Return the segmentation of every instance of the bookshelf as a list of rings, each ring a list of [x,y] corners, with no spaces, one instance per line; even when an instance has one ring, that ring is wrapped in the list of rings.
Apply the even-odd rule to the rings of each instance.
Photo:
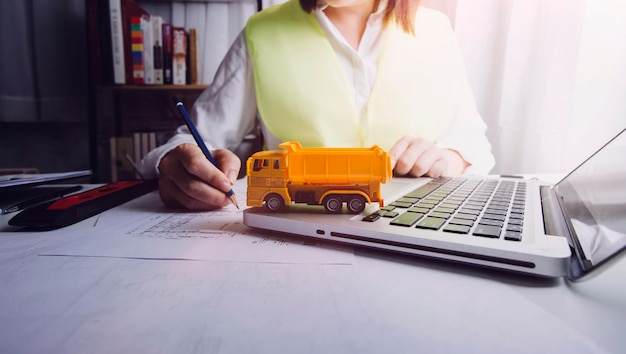
[[[183,124],[176,112],[171,97],[177,95],[185,102],[189,102],[189,107],[207,86],[200,85],[108,85],[94,87],[95,103],[97,110],[92,120],[94,127],[93,140],[95,160],[97,165],[96,174],[98,182],[104,183],[113,180],[112,174],[111,137],[134,137],[136,133],[171,133],[179,126]],[[132,157],[137,157],[133,152]],[[123,177],[118,173],[118,178]]]
[[[116,165],[120,167],[120,155],[116,159],[112,154],[116,149],[116,142],[112,142],[111,137],[132,137],[139,133],[173,133],[177,127],[183,124],[177,113],[171,97],[176,95],[182,99],[188,107],[191,107],[199,95],[208,87],[204,84],[188,84],[184,85],[162,84],[128,84],[114,84],[111,75],[111,68],[106,68],[107,48],[103,46],[112,42],[102,43],[102,35],[89,36],[90,54],[89,114],[90,118],[90,155],[91,167],[94,172],[94,183],[106,183],[129,176],[116,173]],[[253,11],[262,8],[261,0],[187,0],[183,1],[167,0],[134,0],[133,2],[152,14],[152,9],[159,6],[192,3],[211,3],[230,4],[247,3]],[[110,0],[87,0],[87,28],[92,33],[102,28],[101,19],[102,11],[96,11],[93,6],[100,6]],[[96,47],[92,46],[95,41],[99,43]],[[135,159],[139,158],[135,153]]]

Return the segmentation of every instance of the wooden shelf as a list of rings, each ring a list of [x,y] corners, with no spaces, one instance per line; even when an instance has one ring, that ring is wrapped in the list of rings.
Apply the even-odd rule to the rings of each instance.
[[[195,3],[238,3],[247,2],[252,3],[259,2],[256,0],[178,0],[180,1],[172,0],[140,0],[137,2],[146,3],[168,3],[185,2],[190,3],[188,2]]]
[[[96,86],[96,89],[100,90],[119,91],[177,91],[190,90],[194,91],[207,89],[208,85],[106,85],[102,86]]]

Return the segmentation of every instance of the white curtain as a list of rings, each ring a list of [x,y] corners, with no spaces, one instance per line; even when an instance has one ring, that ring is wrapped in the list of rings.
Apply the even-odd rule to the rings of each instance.
[[[492,144],[497,163],[493,173],[560,173],[569,171],[620,130],[626,127],[626,0],[423,0],[423,4],[441,11],[449,16],[461,45],[469,77],[479,109],[488,126],[488,138]],[[161,15],[175,25],[187,28],[196,27],[200,35],[201,83],[209,84],[226,51],[249,17],[256,12],[256,1],[247,2],[146,4],[146,10]],[[263,8],[285,0],[263,0]]]
[[[443,11],[450,17],[462,47],[468,73],[476,98],[477,104],[488,126],[488,136],[492,144],[497,163],[493,173],[561,173],[569,171],[610,138],[626,126],[626,0],[425,0],[423,4]]]

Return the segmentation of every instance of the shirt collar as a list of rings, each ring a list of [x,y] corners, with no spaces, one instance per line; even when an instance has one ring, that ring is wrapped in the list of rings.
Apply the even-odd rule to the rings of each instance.
[[[388,0],[380,0],[378,6],[377,10],[373,12],[370,16],[372,16],[379,17],[383,15],[383,12],[387,4]],[[324,0],[319,0],[316,9],[313,11],[317,11],[320,12],[327,8],[328,6],[327,2]]]

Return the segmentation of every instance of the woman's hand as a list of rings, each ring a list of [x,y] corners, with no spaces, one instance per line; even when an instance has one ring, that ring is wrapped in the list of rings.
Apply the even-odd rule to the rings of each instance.
[[[241,164],[240,159],[231,151],[224,149],[212,151],[213,156],[218,164],[219,169],[208,160],[197,145],[188,143],[179,145],[163,157],[158,167],[160,172],[159,179],[159,190],[161,199],[167,207],[184,208],[192,210],[210,210],[222,207],[232,203],[225,195],[232,187],[237,177]]]
[[[389,151],[391,157],[394,174],[398,176],[408,176],[417,177],[426,176],[430,177],[451,176],[461,174],[469,165],[456,151],[438,148],[434,142],[421,138],[406,136],[395,143]]]

